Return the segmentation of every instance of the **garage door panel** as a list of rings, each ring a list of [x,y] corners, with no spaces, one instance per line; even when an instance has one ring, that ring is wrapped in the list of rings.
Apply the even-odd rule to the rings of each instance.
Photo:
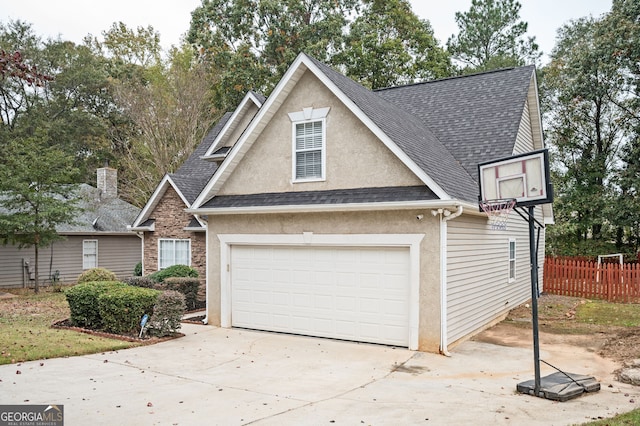
[[[409,332],[409,263],[408,248],[370,248],[231,246],[231,300],[232,326],[388,344],[408,346]]]

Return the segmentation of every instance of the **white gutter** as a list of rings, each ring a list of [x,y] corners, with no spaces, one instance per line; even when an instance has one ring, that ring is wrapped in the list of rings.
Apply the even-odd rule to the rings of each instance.
[[[205,317],[202,321],[203,324],[208,324],[209,318],[209,297],[210,293],[209,288],[208,258],[209,249],[208,226],[208,221],[200,215],[194,214],[194,217],[199,221],[205,225]]]
[[[439,215],[440,219],[440,266],[441,294],[440,302],[441,310],[440,353],[446,356],[451,356],[447,348],[448,344],[447,333],[447,222],[460,216],[463,212],[463,206],[458,204],[456,212],[452,214],[449,210],[445,209],[431,210],[433,216]]]

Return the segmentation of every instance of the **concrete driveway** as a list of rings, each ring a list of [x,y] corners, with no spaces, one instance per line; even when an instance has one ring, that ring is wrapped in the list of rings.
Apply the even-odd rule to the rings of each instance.
[[[185,337],[150,346],[108,353],[0,366],[0,404],[64,404],[65,425],[259,425],[308,424],[379,425],[383,424],[472,425],[569,425],[632,410],[640,406],[640,393],[637,388],[614,381],[611,375],[615,365],[584,349],[559,345],[542,349],[541,358],[572,373],[595,375],[603,390],[562,403],[515,393],[516,384],[533,378],[532,350],[471,341],[464,342],[452,351],[451,357],[380,346],[198,325],[183,324]],[[542,375],[554,372],[544,366]]]

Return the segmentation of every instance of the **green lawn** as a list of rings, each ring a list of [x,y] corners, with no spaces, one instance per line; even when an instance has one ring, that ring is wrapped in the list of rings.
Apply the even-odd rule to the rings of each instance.
[[[139,345],[136,343],[99,337],[75,331],[51,328],[51,323],[69,317],[69,309],[63,292],[54,292],[49,289],[44,289],[38,294],[34,294],[32,290],[10,290],[16,297],[0,300],[0,364],[7,364],[42,359],[96,353],[127,348]]]

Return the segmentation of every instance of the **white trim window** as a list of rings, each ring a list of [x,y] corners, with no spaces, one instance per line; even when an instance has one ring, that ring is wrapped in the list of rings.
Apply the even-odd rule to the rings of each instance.
[[[83,266],[83,270],[94,268],[98,267],[98,240],[83,240],[82,248],[83,258],[82,256]]]
[[[190,245],[190,239],[159,239],[158,244],[158,268],[159,270],[167,268],[167,267],[180,264],[183,265],[191,266],[190,262],[191,258]]]
[[[516,241],[514,238],[510,238],[509,241],[509,282],[515,281],[516,277]]]
[[[322,108],[318,109],[308,108],[304,108],[303,111],[289,114],[292,125],[293,153],[292,151],[293,161],[292,168],[293,182],[297,182],[320,181],[325,179],[326,163],[326,117],[330,108]]]

